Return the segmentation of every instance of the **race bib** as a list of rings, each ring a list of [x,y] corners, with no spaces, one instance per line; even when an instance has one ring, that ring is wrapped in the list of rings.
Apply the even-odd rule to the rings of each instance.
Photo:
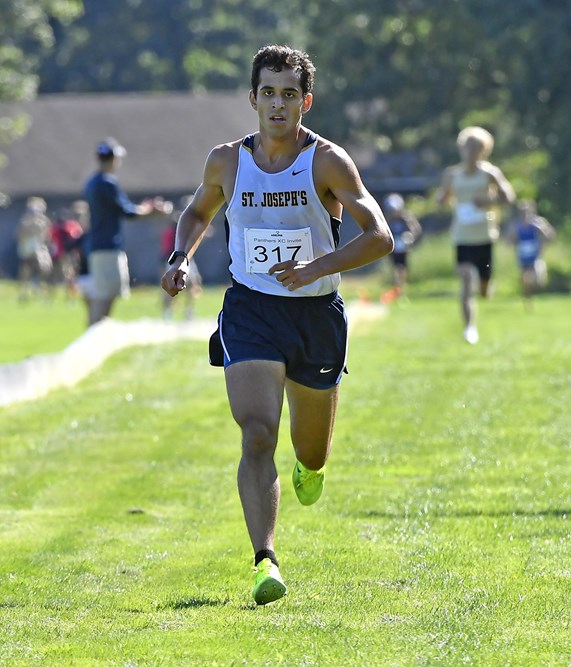
[[[460,224],[467,224],[465,225],[480,223],[486,220],[486,212],[471,202],[458,203],[456,209],[456,215],[457,219]]]
[[[310,227],[306,228],[293,230],[289,229],[264,229],[246,228],[244,232],[246,269],[249,273],[267,273],[270,267],[277,263],[290,260],[303,261],[310,261],[314,259]]]
[[[394,253],[401,254],[406,252],[408,248],[407,244],[405,240],[402,236],[396,236],[398,237],[394,237]]]
[[[534,240],[524,240],[519,243],[519,251],[520,257],[525,258],[531,259],[537,255],[539,250],[538,243]]]

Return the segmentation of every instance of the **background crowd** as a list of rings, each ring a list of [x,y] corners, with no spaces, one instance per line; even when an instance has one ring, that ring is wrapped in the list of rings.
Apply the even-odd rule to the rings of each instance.
[[[181,198],[176,209],[158,196],[135,205],[119,187],[115,173],[126,153],[125,149],[110,137],[96,147],[97,170],[86,186],[86,199],[78,199],[68,208],[50,212],[44,199],[38,196],[29,197],[17,231],[18,274],[20,283],[19,298],[23,302],[35,295],[45,298],[52,298],[57,287],[61,287],[68,299],[82,298],[86,303],[89,326],[110,314],[114,299],[129,294],[128,260],[122,246],[123,218],[137,219],[156,215],[164,222],[157,253],[160,257],[159,276],[175,246],[176,223],[181,213],[192,200],[192,195]],[[499,238],[514,246],[514,259],[520,269],[522,294],[530,307],[531,296],[547,284],[547,266],[542,255],[543,244],[556,239],[556,230],[538,211],[535,201],[518,199],[516,192],[499,168],[487,161],[495,142],[492,135],[481,127],[469,127],[460,132],[457,143],[461,161],[445,170],[436,197],[441,206],[451,208],[451,239],[456,251],[456,263],[461,285],[460,298],[464,324],[464,337],[470,343],[478,343],[475,294],[488,298],[493,270],[493,245]],[[402,194],[393,192],[382,199],[381,206],[394,238],[395,250],[381,267],[390,262],[390,288],[380,292],[379,300],[385,304],[397,303],[403,305],[409,302],[406,294],[410,253],[422,237],[423,228],[416,216],[410,211]],[[202,278],[194,259],[189,268],[189,286],[184,301],[184,317],[190,320],[194,311],[194,301],[202,289]],[[173,319],[174,300],[165,293],[161,298],[161,310],[164,319]],[[100,266],[93,259],[100,254],[105,255],[105,264]],[[92,230],[92,210],[96,221]]]

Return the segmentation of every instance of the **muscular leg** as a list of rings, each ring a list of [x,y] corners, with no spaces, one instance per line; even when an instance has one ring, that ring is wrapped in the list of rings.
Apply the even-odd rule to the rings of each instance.
[[[487,279],[481,279],[480,282],[480,295],[482,298],[486,298],[491,295],[490,294],[490,281]]]
[[[263,549],[274,550],[274,533],[279,508],[280,490],[279,480],[273,457],[277,443],[279,424],[283,402],[285,368],[282,362],[256,360],[240,362],[229,366],[225,372],[227,390],[232,414],[242,433],[242,454],[238,470],[238,487],[247,528],[255,553]]]
[[[473,293],[473,288],[472,265],[468,263],[462,263],[458,265],[458,272],[461,282],[461,287],[460,296],[462,313],[466,327],[475,325],[475,320],[476,310]]]
[[[311,470],[317,470],[323,467],[330,453],[340,385],[324,390],[313,389],[286,379],[286,389],[290,413],[290,421],[291,437],[297,459],[307,468]]]
[[[535,275],[533,268],[525,267],[522,272],[522,280],[524,297],[528,298],[531,297],[536,284]]]
[[[403,293],[407,280],[407,267],[403,265],[395,265],[395,287]]]
[[[90,304],[89,321],[90,325],[94,324],[110,314],[111,309],[114,299],[92,299]]]
[[[532,297],[537,284],[534,268],[524,267],[521,274],[522,282],[524,305],[528,311],[532,311]]]

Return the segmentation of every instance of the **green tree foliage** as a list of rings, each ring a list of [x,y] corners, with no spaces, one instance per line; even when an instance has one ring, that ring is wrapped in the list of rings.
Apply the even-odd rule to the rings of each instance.
[[[310,123],[335,140],[374,146],[383,151],[414,151],[422,162],[438,170],[456,159],[455,138],[460,127],[480,123],[496,135],[495,159],[505,167],[520,196],[538,198],[542,210],[557,224],[571,208],[571,192],[565,180],[570,164],[571,127],[567,121],[571,92],[566,84],[567,68],[571,58],[571,1],[522,0],[500,3],[495,0],[290,0],[286,3],[271,3],[266,0],[105,0],[86,2],[84,13],[78,16],[74,0],[0,0],[9,18],[0,27],[3,36],[17,34],[0,53],[0,97],[7,85],[21,96],[32,94],[40,73],[40,92],[108,92],[246,88],[252,54],[266,42],[284,42],[309,51],[318,66],[317,93]]]
[[[59,46],[54,56],[42,63],[40,92],[102,92],[117,91],[231,89],[248,86],[247,76],[253,52],[260,46],[260,35],[268,35],[268,41],[289,39],[289,31],[280,29],[280,9],[275,9],[265,0],[129,0],[119,3],[114,0],[100,0],[85,4],[85,12],[71,28],[59,27],[56,31]]]
[[[27,100],[34,97],[39,83],[38,70],[43,59],[56,44],[50,21],[57,20],[62,26],[70,23],[81,12],[81,2],[77,0],[0,0],[0,101]],[[0,113],[0,145],[5,144],[26,132],[28,125],[27,119],[23,115],[7,116]],[[2,166],[4,157],[0,152],[0,166]]]
[[[317,54],[321,68],[327,72],[325,95],[321,97],[320,120],[330,134],[393,150],[414,149],[441,167],[456,158],[455,138],[459,129],[469,124],[482,124],[496,136],[496,159],[509,161],[509,175],[515,182],[519,196],[538,198],[542,209],[557,224],[571,209],[571,193],[564,179],[571,165],[567,148],[571,143],[571,129],[567,120],[571,94],[566,82],[566,70],[571,58],[571,2],[546,3],[539,0],[523,0],[517,4],[485,0],[353,0],[350,4],[337,0],[309,0],[309,11],[319,17],[320,31],[311,33],[306,48]],[[342,111],[349,122],[340,124],[340,114],[330,110]]]

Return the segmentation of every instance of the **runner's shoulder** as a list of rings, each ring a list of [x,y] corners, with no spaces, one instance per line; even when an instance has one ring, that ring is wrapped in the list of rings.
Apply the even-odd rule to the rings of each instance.
[[[214,162],[227,160],[237,155],[242,140],[237,140],[232,142],[222,143],[214,146],[210,152],[208,157],[208,161],[212,161]]]
[[[501,176],[502,172],[500,168],[492,163],[488,161],[483,160],[478,164],[478,168],[483,172],[489,176],[495,179],[499,176]]]
[[[225,143],[216,145],[210,152],[206,161],[205,168],[205,180],[209,181],[213,180],[221,182],[224,180],[224,175],[229,173],[229,169],[233,174],[236,169],[238,157],[238,152],[241,140]]]
[[[319,137],[315,155],[315,165],[318,172],[324,174],[353,175],[357,173],[357,169],[353,160],[349,154],[344,148],[329,140]]]

